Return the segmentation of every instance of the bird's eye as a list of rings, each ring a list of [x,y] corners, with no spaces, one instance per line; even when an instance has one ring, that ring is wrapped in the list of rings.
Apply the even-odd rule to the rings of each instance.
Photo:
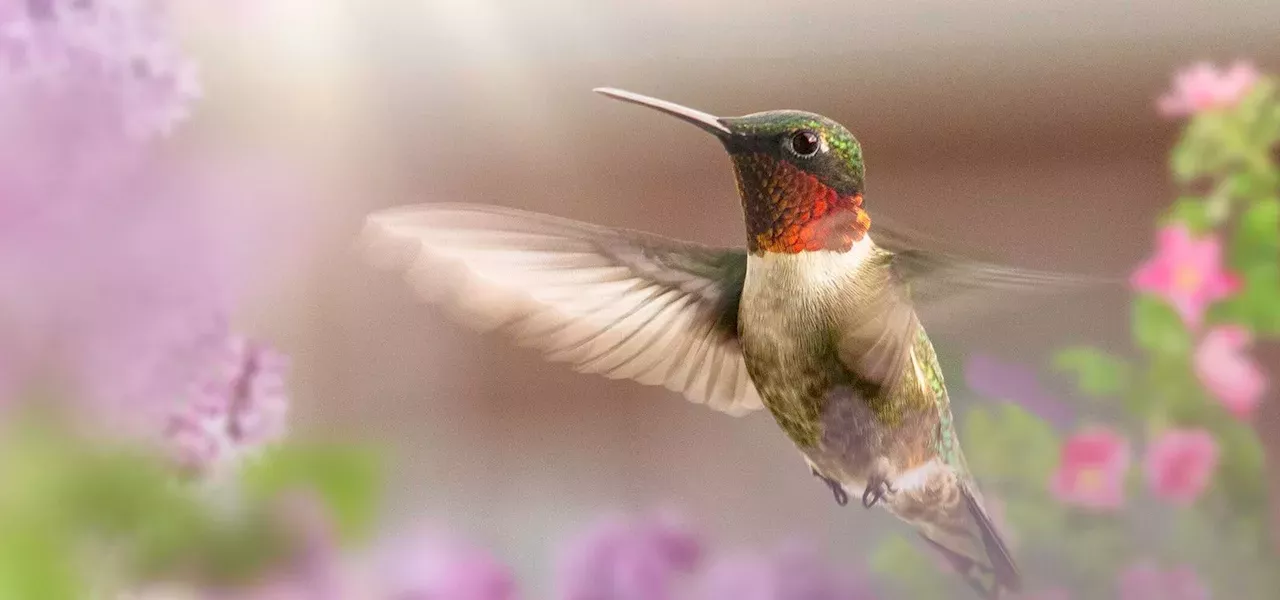
[[[807,130],[802,130],[793,134],[790,138],[790,146],[792,151],[800,157],[810,157],[816,154],[819,150],[821,146],[821,139],[815,132]]]

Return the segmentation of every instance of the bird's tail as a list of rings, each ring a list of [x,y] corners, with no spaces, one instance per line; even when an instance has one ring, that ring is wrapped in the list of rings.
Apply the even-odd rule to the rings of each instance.
[[[921,536],[944,556],[957,573],[985,600],[999,600],[1007,593],[1018,593],[1021,589],[1021,576],[1012,555],[972,486],[961,483],[962,501],[953,509],[954,513],[944,522],[922,527]]]

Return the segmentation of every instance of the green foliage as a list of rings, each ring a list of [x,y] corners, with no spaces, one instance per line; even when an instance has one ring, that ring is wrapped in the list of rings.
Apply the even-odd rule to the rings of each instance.
[[[366,529],[378,487],[376,462],[364,451],[335,447],[286,446],[270,453],[247,472],[243,485],[211,490],[197,484],[181,484],[169,464],[148,449],[88,440],[40,424],[23,421],[0,433],[0,599],[80,599],[90,586],[99,587],[105,582],[85,580],[82,560],[92,561],[88,573],[116,573],[135,580],[180,576],[195,581],[227,583],[241,582],[284,559],[293,547],[296,532],[287,529],[280,515],[285,494],[300,491],[313,494],[330,510],[342,530],[353,535]]]
[[[894,535],[881,542],[872,554],[869,561],[871,571],[889,582],[901,598],[939,599],[952,597],[948,594],[955,583],[949,584],[939,576],[938,561],[931,555],[925,553],[919,542],[914,544],[909,540],[899,535]]]
[[[1216,220],[1212,214],[1208,202],[1198,197],[1182,197],[1174,203],[1165,219],[1171,222],[1184,224],[1192,233],[1201,234],[1211,230]]]
[[[246,493],[250,498],[263,501],[299,490],[315,491],[334,519],[340,535],[348,541],[356,541],[371,529],[378,506],[379,461],[373,453],[340,446],[295,444],[272,449],[242,471],[242,482]]]
[[[1097,349],[1083,346],[1075,346],[1059,351],[1053,359],[1053,365],[1057,370],[1074,374],[1078,389],[1087,395],[1098,398],[1111,398],[1119,396],[1127,392],[1131,386],[1132,370],[1129,364],[1120,358]]]
[[[1241,213],[1231,248],[1231,265],[1242,280],[1243,288],[1237,296],[1223,303],[1213,314],[1214,320],[1239,323],[1263,334],[1280,335],[1280,199],[1269,197],[1255,202]]]
[[[1192,338],[1179,316],[1172,307],[1158,298],[1144,295],[1135,299],[1132,310],[1132,327],[1134,340],[1140,348],[1152,354],[1168,356],[1180,356],[1190,354],[1192,346]]]
[[[1025,484],[1030,481],[1045,482],[1058,461],[1059,438],[1053,428],[1040,418],[1015,405],[1003,404],[970,409],[964,419],[962,440],[970,467],[979,479],[999,485],[1005,482]]]

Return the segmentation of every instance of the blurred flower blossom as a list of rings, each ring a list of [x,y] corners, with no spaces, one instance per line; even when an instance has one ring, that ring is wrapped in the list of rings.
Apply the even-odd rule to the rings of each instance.
[[[1246,351],[1252,342],[1251,334],[1242,327],[1231,325],[1213,328],[1205,334],[1194,354],[1193,360],[1195,373],[1206,390],[1220,401],[1230,413],[1241,419],[1247,419],[1253,414],[1267,388],[1266,376]]]
[[[34,86],[38,92],[64,98],[92,95],[92,112],[117,126],[120,132],[138,139],[172,132],[173,128],[189,116],[191,105],[202,93],[193,64],[181,54],[165,26],[165,3],[148,0],[100,0],[93,2],[70,0],[25,1],[23,10],[11,7],[0,15],[0,72],[11,92],[16,83]]]
[[[178,400],[166,423],[165,435],[180,465],[189,472],[208,473],[219,465],[232,464],[235,459],[283,436],[288,402],[285,387],[286,358],[271,349],[221,328],[196,340],[197,351],[208,357],[203,370],[190,384],[187,397]]]
[[[1173,429],[1162,432],[1156,440],[1149,445],[1144,461],[1144,469],[1148,484],[1157,497],[1182,505],[1189,505],[1197,499],[1208,485],[1216,468],[1219,457],[1218,443],[1211,433],[1202,429]]]
[[[1119,600],[1208,600],[1210,593],[1195,571],[1188,567],[1182,567],[1170,570],[1161,570],[1152,562],[1139,562],[1129,567],[1119,576]]]
[[[870,600],[875,597],[870,587],[863,579],[850,575],[847,568],[833,568],[823,560],[815,549],[806,545],[792,544],[783,547],[771,556],[751,555],[732,555],[716,560],[703,575],[696,589],[696,597],[702,600]]]
[[[427,530],[418,530],[391,540],[382,548],[374,579],[383,593],[376,597],[403,600],[509,600],[515,597],[515,585],[513,576],[509,569],[487,552],[451,536]]]
[[[1222,268],[1220,241],[1215,234],[1196,239],[1183,225],[1170,225],[1159,232],[1156,254],[1139,268],[1132,276],[1131,283],[1136,290],[1157,295],[1170,303],[1189,328],[1196,328],[1202,323],[1204,313],[1209,305],[1234,293],[1240,286],[1238,279]]]
[[[1259,74],[1253,64],[1243,61],[1237,61],[1229,69],[1221,70],[1207,62],[1199,62],[1181,71],[1175,76],[1173,89],[1158,100],[1158,107],[1161,114],[1168,117],[1188,116],[1211,110],[1233,107],[1250,91],[1259,79]]]
[[[1065,589],[1053,588],[1048,589],[1043,589],[1011,596],[1010,600],[1071,600],[1071,595]]]
[[[1045,389],[1032,369],[1024,365],[1003,361],[987,354],[973,354],[966,360],[964,368],[965,381],[972,390],[991,399],[1012,402],[1058,427],[1067,427],[1074,419],[1073,411]]]
[[[1130,465],[1130,453],[1127,441],[1112,429],[1101,427],[1093,427],[1081,431],[1068,438],[1062,446],[1059,467],[1050,480],[1050,490],[1057,499],[1064,503],[1091,509],[1118,509],[1124,504],[1124,480]]]
[[[672,597],[678,576],[692,572],[701,558],[702,548],[700,539],[679,519],[669,516],[662,516],[634,519],[615,517],[602,520],[571,541],[561,553],[557,566],[557,597],[563,600],[665,600]]]

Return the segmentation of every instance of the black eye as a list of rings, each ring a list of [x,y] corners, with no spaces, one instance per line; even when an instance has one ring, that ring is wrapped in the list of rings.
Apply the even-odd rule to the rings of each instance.
[[[793,133],[790,139],[791,149],[798,155],[802,157],[810,157],[814,155],[819,151],[821,144],[821,139],[816,133],[807,130],[804,130]]]

